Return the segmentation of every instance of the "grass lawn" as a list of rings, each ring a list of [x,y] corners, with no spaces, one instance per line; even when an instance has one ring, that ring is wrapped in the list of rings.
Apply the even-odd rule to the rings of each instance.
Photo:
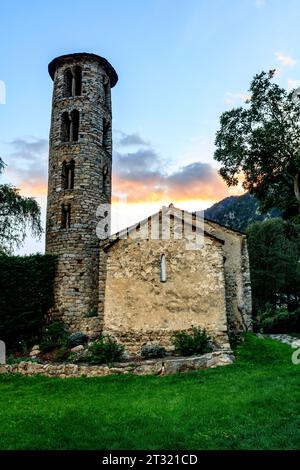
[[[270,339],[261,340],[250,334],[238,351],[238,359],[233,365],[207,370],[166,377],[115,376],[100,378],[59,379],[42,377],[0,376],[0,449],[146,449],[179,449],[300,449],[300,366],[293,365],[291,361],[292,348]]]

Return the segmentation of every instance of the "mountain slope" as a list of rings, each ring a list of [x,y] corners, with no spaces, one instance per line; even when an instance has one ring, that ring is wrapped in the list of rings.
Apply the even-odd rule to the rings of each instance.
[[[239,231],[245,231],[249,225],[255,222],[264,220],[268,218],[276,217],[280,217],[281,214],[279,210],[273,209],[265,214],[261,214],[259,208],[259,204],[256,198],[248,193],[241,196],[231,196],[224,199],[205,210],[205,217]]]

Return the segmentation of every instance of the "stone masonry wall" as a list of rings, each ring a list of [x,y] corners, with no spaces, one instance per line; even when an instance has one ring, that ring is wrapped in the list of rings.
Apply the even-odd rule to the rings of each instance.
[[[157,376],[171,375],[176,373],[217,367],[232,364],[234,357],[230,350],[222,350],[198,356],[183,358],[169,358],[136,362],[131,364],[125,363],[116,363],[111,366],[103,365],[96,365],[58,364],[42,364],[31,362],[22,362],[18,364],[8,365],[0,365],[0,374],[16,373],[28,376],[39,374],[49,377],[58,377],[62,378],[75,377],[98,377],[119,374],[150,375],[159,375]]]
[[[110,82],[107,70],[95,58],[85,55],[75,54],[57,66],[54,76],[54,83],[50,140],[48,198],[46,236],[46,252],[58,254],[58,266],[55,285],[55,306],[50,315],[62,317],[72,330],[79,330],[95,335],[100,332],[100,317],[88,318],[88,315],[98,315],[98,290],[99,240],[96,233],[97,219],[96,215],[97,207],[102,203],[111,203],[111,178],[112,150]],[[62,114],[66,112],[70,114],[73,110],[79,111],[79,126],[78,141],[62,142]],[[71,69],[79,65],[82,70],[82,90],[80,96],[64,97],[66,69]],[[63,162],[69,163],[72,159],[75,165],[73,189],[64,189],[62,177]],[[61,228],[62,215],[61,210],[63,204],[71,204],[71,220],[69,228]],[[103,137],[104,123],[107,127],[105,141]]]
[[[224,268],[225,274],[226,296],[226,305],[229,327],[232,331],[244,331],[252,328],[251,318],[252,308],[252,304],[249,261],[246,235],[234,231],[213,222],[205,220],[205,230],[225,241],[223,246],[225,259]]]
[[[104,331],[123,343],[130,352],[137,352],[144,343],[159,343],[170,349],[172,333],[179,330],[190,330],[192,326],[205,327],[217,343],[223,347],[228,347],[227,325],[222,243],[206,235],[204,247],[199,250],[186,250],[186,240],[137,240],[130,238],[118,241],[107,250],[106,259],[107,266],[103,326]],[[160,281],[160,260],[162,253],[166,256],[167,279],[165,283]]]

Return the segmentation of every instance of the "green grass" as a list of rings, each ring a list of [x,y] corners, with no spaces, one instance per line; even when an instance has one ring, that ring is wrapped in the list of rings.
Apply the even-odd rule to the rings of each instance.
[[[238,359],[233,365],[219,368],[166,377],[115,376],[100,378],[59,379],[42,377],[0,376],[0,449],[166,449],[300,449],[300,366],[293,365],[291,361],[292,349],[286,345],[267,339],[263,340],[248,334],[245,343],[238,349]]]

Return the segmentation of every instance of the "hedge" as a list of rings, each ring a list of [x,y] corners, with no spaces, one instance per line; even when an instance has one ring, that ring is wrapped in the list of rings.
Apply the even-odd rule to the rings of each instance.
[[[18,348],[22,342],[29,344],[37,340],[39,337],[44,320],[48,310],[53,304],[53,288],[55,272],[56,257],[52,255],[37,255],[27,256],[14,256],[0,255],[0,339],[5,341],[6,345],[9,350]]]
[[[262,313],[257,317],[256,324],[257,322],[256,329],[265,333],[300,333],[300,308],[290,313],[286,308],[275,309],[270,306]]]

